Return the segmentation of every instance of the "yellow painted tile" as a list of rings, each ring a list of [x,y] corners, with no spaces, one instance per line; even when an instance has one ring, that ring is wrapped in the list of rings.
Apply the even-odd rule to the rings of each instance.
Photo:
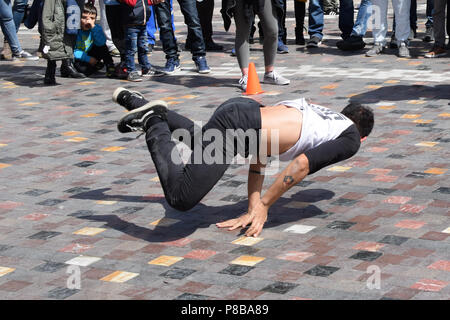
[[[233,243],[233,244],[249,246],[255,245],[257,243],[263,240],[265,238],[255,237],[249,237],[243,236],[231,242]]]
[[[413,121],[414,123],[425,124],[433,122],[433,120],[426,120],[422,119],[418,119]]]
[[[0,163],[0,169],[6,168],[12,165],[9,164],[3,163],[2,163]]]
[[[15,85],[15,83],[8,81],[6,81],[1,84],[5,85]]]
[[[406,103],[411,104],[417,104],[415,105],[422,104],[423,104],[427,101],[421,100],[410,100]]]
[[[443,174],[449,169],[435,168],[430,168],[423,172],[426,173],[438,175]]]
[[[168,218],[163,218],[159,219],[150,223],[150,225],[157,226],[169,226],[174,224],[180,221],[180,220]]]
[[[365,88],[370,89],[377,89],[383,87],[380,85],[368,85],[366,86],[365,87]]]
[[[17,98],[19,99],[15,99],[15,101],[20,102],[30,100],[30,98]]]
[[[105,200],[100,200],[96,201],[97,204],[106,205],[112,205],[117,203],[117,201]]]
[[[75,142],[79,142],[83,141],[88,140],[88,138],[82,137],[75,137],[73,138],[67,139],[64,141]]]
[[[97,82],[89,81],[84,81],[82,82],[77,83],[80,85],[91,85],[96,83]]]
[[[158,176],[155,177],[151,179],[150,180],[150,181],[155,182],[159,182],[160,181]]]
[[[388,105],[390,106],[380,106],[377,108],[381,109],[386,110],[391,110],[396,108],[396,106]]]
[[[4,86],[1,88],[6,89],[11,89],[16,88],[19,86],[12,85],[10,86]]]
[[[134,273],[122,271],[116,271],[100,279],[101,281],[105,281],[119,283],[123,283],[132,279],[138,276],[139,275],[138,273]]]
[[[334,166],[326,170],[329,171],[340,172],[344,172],[349,170],[353,167],[339,166]]]
[[[195,95],[186,95],[179,98],[188,99],[193,99],[199,97]]]
[[[149,262],[148,263],[148,264],[166,266],[170,266],[184,259],[183,257],[169,256],[163,255]]]
[[[99,114],[95,113],[88,113],[90,114],[81,115],[80,117],[88,118],[93,117],[99,116]]]
[[[347,95],[347,98],[350,98],[359,94],[355,93],[352,93],[352,94]]]
[[[31,106],[39,104],[40,103],[34,102],[26,102],[19,105],[22,106]]]
[[[398,80],[388,80],[383,83],[390,84],[395,84],[401,82]]]
[[[323,89],[335,89],[340,85],[336,84],[330,84],[328,85],[326,85],[319,88]]]
[[[385,62],[385,60],[379,59],[375,59],[370,62],[381,63]]]
[[[412,61],[407,64],[409,65],[420,65],[424,63],[420,61],[419,61]]]
[[[441,117],[450,117],[450,113],[442,113],[437,116]]]
[[[69,131],[62,133],[62,135],[67,136],[72,136],[77,135],[81,133],[80,131]]]
[[[230,262],[231,264],[235,264],[247,266],[253,266],[266,259],[264,257],[260,257],[254,256],[243,255]]]
[[[446,229],[441,232],[444,233],[450,234],[450,227],[446,228]]]
[[[176,97],[166,97],[159,100],[167,101],[179,99]]]
[[[406,119],[416,119],[422,116],[419,114],[405,114],[401,116],[401,118]]]
[[[8,145],[6,144],[1,144],[0,142],[0,147],[4,147]]]
[[[106,231],[106,229],[102,228],[88,227],[86,227],[74,232],[73,234],[81,235],[92,236],[96,235],[102,232]]]
[[[11,268],[5,267],[0,266],[0,277],[4,276],[5,275],[14,271],[15,271],[15,268]]]
[[[127,148],[123,147],[114,146],[112,147],[108,147],[101,149],[101,151],[114,152],[119,151]]]
[[[416,144],[415,145],[415,146],[428,147],[433,147],[438,144],[438,142],[424,141]]]

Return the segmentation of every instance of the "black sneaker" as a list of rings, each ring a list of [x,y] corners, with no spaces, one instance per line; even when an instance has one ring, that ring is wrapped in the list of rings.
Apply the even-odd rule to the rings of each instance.
[[[362,49],[365,47],[365,43],[362,38],[362,37],[355,36],[351,36],[345,40],[338,41],[336,44],[339,49],[345,51],[354,51]]]
[[[311,40],[308,40],[306,47],[309,48],[317,48],[321,43],[321,39],[315,36],[314,36],[309,39]]]
[[[129,111],[139,108],[146,104],[148,102],[141,93],[137,91],[133,91],[126,89],[122,87],[118,87],[114,92],[112,98],[112,100],[125,108]]]
[[[147,123],[150,118],[154,117],[158,117],[165,121],[167,120],[167,103],[161,100],[156,100],[147,103],[141,107],[133,110],[128,113],[120,119],[117,125],[119,132],[124,133],[136,131],[141,131],[145,132],[148,128]]]
[[[147,68],[143,68],[142,71],[142,76],[145,77],[156,77],[166,75],[166,73],[158,70],[153,67],[152,67],[148,69]]]

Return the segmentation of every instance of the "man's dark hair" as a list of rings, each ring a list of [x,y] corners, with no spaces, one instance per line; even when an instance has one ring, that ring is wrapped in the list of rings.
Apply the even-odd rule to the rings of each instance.
[[[361,138],[368,136],[372,130],[374,125],[374,116],[372,108],[368,107],[369,106],[364,106],[358,103],[351,103],[345,107],[341,112],[344,115],[353,121],[357,127],[360,134]]]
[[[94,14],[97,18],[97,11],[96,7],[92,4],[90,3],[86,3],[84,6],[83,13],[86,14]]]

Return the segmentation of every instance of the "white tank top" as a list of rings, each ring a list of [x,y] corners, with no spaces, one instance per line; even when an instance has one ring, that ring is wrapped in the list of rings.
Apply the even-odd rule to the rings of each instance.
[[[289,161],[308,150],[309,150],[325,142],[336,139],[339,135],[353,124],[353,121],[341,114],[342,113],[335,112],[325,107],[308,103],[303,97],[299,99],[279,102],[275,105],[286,105],[286,106],[298,109],[303,115],[303,120],[300,138],[295,145],[285,152],[279,155],[279,160],[284,161]]]

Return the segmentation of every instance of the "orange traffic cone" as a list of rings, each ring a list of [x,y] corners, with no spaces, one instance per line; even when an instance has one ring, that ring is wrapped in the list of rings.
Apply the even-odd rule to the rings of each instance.
[[[250,62],[249,65],[248,76],[246,92],[243,94],[248,95],[250,95],[259,94],[264,92],[261,88],[255,66],[253,62]]]

